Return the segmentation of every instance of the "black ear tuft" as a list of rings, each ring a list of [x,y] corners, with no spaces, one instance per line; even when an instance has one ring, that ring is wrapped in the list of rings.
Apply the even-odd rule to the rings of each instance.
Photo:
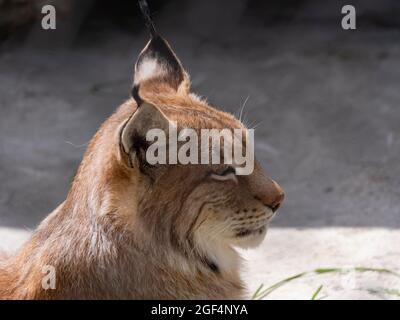
[[[149,7],[146,0],[139,0],[138,3],[144,19],[145,21],[146,26],[149,30],[152,37],[155,37],[157,34],[157,32],[153,21],[150,15],[150,12]]]

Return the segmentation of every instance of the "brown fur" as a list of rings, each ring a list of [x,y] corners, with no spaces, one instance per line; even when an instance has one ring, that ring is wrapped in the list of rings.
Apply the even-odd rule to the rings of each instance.
[[[5,299],[230,299],[244,298],[244,287],[239,275],[240,259],[232,245],[244,246],[253,245],[244,237],[238,237],[234,234],[243,229],[266,224],[270,218],[264,206],[274,206],[282,202],[283,194],[279,186],[266,176],[258,164],[251,176],[237,176],[237,181],[216,181],[210,178],[209,172],[220,169],[221,165],[170,165],[142,169],[138,166],[131,167],[130,156],[121,151],[120,138],[121,129],[138,107],[134,99],[129,99],[103,124],[90,143],[65,201],[44,220],[30,238],[13,257],[3,258],[0,264],[0,298]],[[160,78],[149,79],[140,83],[140,97],[160,109],[168,119],[177,121],[179,127],[202,128],[244,128],[242,124],[231,115],[215,109],[189,92],[189,82],[187,76],[177,91]],[[56,289],[43,290],[42,286],[43,268],[47,265],[55,266],[56,274]]]

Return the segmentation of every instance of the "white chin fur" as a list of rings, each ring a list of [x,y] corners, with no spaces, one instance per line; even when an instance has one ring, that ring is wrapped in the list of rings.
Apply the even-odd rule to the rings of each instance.
[[[243,237],[233,239],[233,244],[238,247],[245,249],[252,248],[259,246],[264,239],[266,235],[268,227],[269,226],[265,226],[263,231],[262,232],[262,233],[255,232]]]

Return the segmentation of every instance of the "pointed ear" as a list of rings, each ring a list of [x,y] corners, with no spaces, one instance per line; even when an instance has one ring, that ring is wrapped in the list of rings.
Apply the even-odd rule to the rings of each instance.
[[[146,102],[142,102],[135,112],[122,128],[120,134],[120,141],[121,151],[125,153],[129,157],[130,165],[133,166],[137,163],[137,161],[141,162],[145,161],[144,157],[147,149],[150,143],[146,139],[147,132],[152,129],[160,129],[167,133],[168,131],[170,122],[166,116],[155,106]]]
[[[177,91],[182,87],[187,90],[190,86],[189,82],[189,78],[181,63],[165,39],[158,35],[154,35],[139,56],[135,66],[134,85],[133,92],[138,92],[138,88],[145,84],[148,80],[156,82],[170,87]]]

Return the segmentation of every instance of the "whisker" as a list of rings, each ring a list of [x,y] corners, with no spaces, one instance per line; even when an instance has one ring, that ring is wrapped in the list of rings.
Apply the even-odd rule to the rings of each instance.
[[[64,142],[76,148],[80,148],[86,146],[87,146],[90,141],[88,141],[85,143],[78,145],[77,145],[72,142],[65,140],[64,141]]]
[[[242,117],[243,113],[244,110],[248,100],[249,100],[250,97],[249,94],[242,105],[241,109],[240,110],[239,117],[239,121],[242,121]]]
[[[253,126],[254,121],[250,126],[250,130],[251,129],[255,130],[259,125],[263,123],[263,121],[258,121],[260,122],[256,122]]]

